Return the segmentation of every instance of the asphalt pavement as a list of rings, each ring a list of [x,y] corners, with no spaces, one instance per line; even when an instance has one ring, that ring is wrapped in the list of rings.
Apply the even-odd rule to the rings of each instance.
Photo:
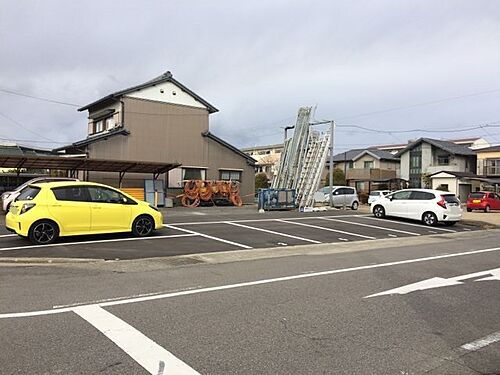
[[[0,266],[0,361],[3,374],[337,374],[500,374],[500,231],[485,231],[447,232],[418,236],[317,244],[309,243],[297,247],[302,252],[287,257],[233,261],[235,253],[251,255],[249,249],[212,255],[217,263],[174,266],[164,259],[34,266]],[[304,236],[299,230],[319,230],[315,228],[291,224],[293,235]],[[372,228],[366,227],[358,233],[370,236]],[[273,230],[290,228],[279,221]],[[307,224],[316,225],[320,219],[311,219]],[[407,231],[422,229],[408,225]],[[368,224],[369,219],[354,218]],[[191,224],[190,228],[205,224]]]
[[[388,219],[376,219],[371,215],[348,210],[337,210],[333,211],[305,213],[291,212],[270,212],[265,214],[228,212],[211,215],[192,215],[165,216],[165,228],[156,232],[151,238],[135,238],[128,234],[120,234],[92,236],[62,237],[56,244],[41,246],[34,246],[26,239],[21,238],[4,230],[0,232],[0,258],[4,260],[44,258],[57,260],[62,258],[85,259],[124,260],[197,254],[276,247],[283,247],[312,244],[354,242],[413,237],[478,230],[482,228],[480,222],[473,225],[464,222],[452,227],[441,225],[434,227],[427,227],[418,222]]]

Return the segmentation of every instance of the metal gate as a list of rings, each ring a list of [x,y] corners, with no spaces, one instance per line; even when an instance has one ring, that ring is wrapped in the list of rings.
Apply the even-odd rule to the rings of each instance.
[[[150,204],[156,206],[165,206],[165,188],[163,179],[157,179],[155,180],[144,180],[145,192],[145,200]]]

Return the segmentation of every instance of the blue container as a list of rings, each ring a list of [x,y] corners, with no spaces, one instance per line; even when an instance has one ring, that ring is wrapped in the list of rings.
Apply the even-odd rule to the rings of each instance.
[[[295,202],[295,198],[296,194],[294,189],[279,189],[268,188],[264,189],[260,189],[258,195],[258,208],[266,210],[291,210],[296,208]]]

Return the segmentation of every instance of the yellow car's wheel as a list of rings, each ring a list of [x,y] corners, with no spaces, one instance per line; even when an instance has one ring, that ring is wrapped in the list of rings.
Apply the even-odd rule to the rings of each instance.
[[[32,224],[28,232],[28,236],[31,242],[38,245],[45,245],[54,243],[57,239],[59,235],[59,229],[57,225],[53,222],[49,220],[41,220]]]
[[[132,225],[132,232],[135,236],[139,237],[143,237],[148,236],[153,232],[155,224],[153,218],[148,215],[141,215],[135,219]]]

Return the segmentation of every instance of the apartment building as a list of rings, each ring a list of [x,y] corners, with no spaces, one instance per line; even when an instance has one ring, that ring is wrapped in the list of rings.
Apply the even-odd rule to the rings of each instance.
[[[259,146],[244,148],[240,150],[245,153],[251,157],[256,160],[255,167],[255,173],[265,173],[271,182],[278,172],[279,165],[282,153],[284,148],[283,144],[275,144],[273,145]]]

